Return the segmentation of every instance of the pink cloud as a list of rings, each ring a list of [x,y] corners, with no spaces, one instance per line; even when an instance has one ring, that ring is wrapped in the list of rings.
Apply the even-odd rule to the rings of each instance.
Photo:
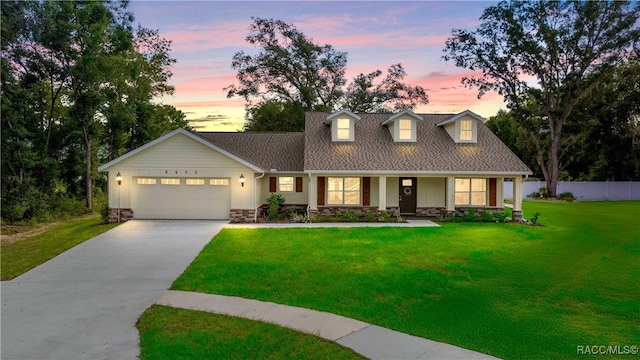
[[[180,109],[189,108],[216,108],[220,107],[231,108],[240,108],[244,109],[244,100],[240,99],[226,99],[222,100],[198,101],[184,101],[168,102],[175,107]]]

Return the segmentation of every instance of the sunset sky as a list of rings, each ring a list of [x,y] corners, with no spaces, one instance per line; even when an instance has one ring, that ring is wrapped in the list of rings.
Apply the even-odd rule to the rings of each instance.
[[[360,73],[368,73],[377,69],[385,71],[392,64],[401,63],[407,72],[406,83],[425,87],[430,103],[416,108],[415,112],[454,113],[469,109],[484,117],[489,117],[505,106],[501,96],[491,92],[478,101],[476,89],[464,89],[459,80],[470,72],[441,59],[445,42],[453,28],[476,28],[483,9],[496,3],[483,1],[345,2],[340,1],[322,2],[283,2],[261,1],[257,2],[183,1],[131,1],[130,8],[139,24],[145,27],[159,29],[162,36],[173,41],[171,55],[178,60],[172,69],[173,75],[171,82],[175,87],[175,94],[160,100],[182,110],[195,128],[201,131],[235,131],[242,128],[244,121],[244,100],[238,97],[227,99],[223,88],[235,82],[235,71],[230,67],[233,54],[241,50],[253,55],[259,51],[245,42],[252,16],[277,19],[292,23],[316,43],[333,45],[336,50],[348,52],[347,80]]]

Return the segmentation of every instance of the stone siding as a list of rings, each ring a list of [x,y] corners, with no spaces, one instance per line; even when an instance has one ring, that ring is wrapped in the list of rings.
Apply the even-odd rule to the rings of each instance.
[[[441,216],[446,217],[447,215],[446,207],[418,207],[416,210],[416,216],[433,217],[437,217]]]
[[[504,211],[504,208],[494,208],[472,207],[456,207],[455,214],[455,215],[459,216],[463,216],[468,214],[468,209],[472,209],[473,210],[473,214],[477,216],[481,216],[484,212],[491,213],[489,214],[499,213]]]
[[[254,222],[254,220],[255,210],[251,209],[231,209],[230,212],[230,223],[250,223]]]
[[[133,210],[130,208],[120,208],[122,209],[115,208],[111,208],[110,211],[107,222],[110,223],[125,222],[129,220],[133,219]],[[118,213],[120,216],[120,221],[118,221]]]

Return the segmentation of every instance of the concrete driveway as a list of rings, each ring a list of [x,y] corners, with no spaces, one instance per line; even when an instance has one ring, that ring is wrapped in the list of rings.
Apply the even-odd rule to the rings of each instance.
[[[0,353],[2,359],[135,359],[139,354],[139,336],[135,323],[144,310],[157,301],[211,239],[223,226],[225,222],[201,221],[140,221],[132,220],[75,247],[40,266],[10,281],[1,282],[1,334]]]

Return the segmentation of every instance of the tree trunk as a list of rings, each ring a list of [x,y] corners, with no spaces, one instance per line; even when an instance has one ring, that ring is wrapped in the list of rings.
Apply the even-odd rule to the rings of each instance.
[[[86,181],[85,185],[86,187],[85,191],[86,201],[86,205],[87,209],[92,209],[92,181],[91,177],[92,161],[92,152],[91,139],[85,129],[84,134],[84,138],[86,150]]]

